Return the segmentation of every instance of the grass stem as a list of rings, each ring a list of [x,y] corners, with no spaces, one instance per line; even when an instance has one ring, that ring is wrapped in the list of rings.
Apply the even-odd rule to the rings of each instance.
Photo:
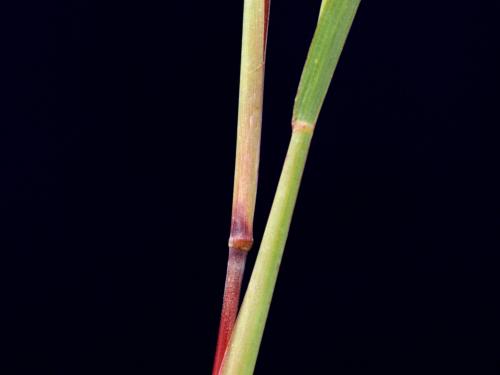
[[[229,241],[229,255],[221,318],[213,370],[213,375],[218,374],[234,324],[238,310],[241,284],[245,266],[247,252],[251,249],[253,242],[253,221],[257,188],[261,132],[265,58],[269,14],[270,0],[244,0],[244,6],[239,100],[237,138],[231,229]]]
[[[238,316],[224,361],[221,373],[225,375],[249,375],[253,373],[269,310],[301,181],[315,125],[339,58],[359,4],[361,0],[323,0],[317,26],[302,75],[297,93],[292,120],[292,135],[275,196],[252,275]]]

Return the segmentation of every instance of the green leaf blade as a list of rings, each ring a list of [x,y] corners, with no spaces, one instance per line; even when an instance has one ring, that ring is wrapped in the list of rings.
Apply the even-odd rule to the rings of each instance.
[[[359,4],[361,0],[323,0],[317,27],[302,74],[295,102],[293,117],[293,121],[302,121],[311,124],[315,124],[318,117],[336,67]]]

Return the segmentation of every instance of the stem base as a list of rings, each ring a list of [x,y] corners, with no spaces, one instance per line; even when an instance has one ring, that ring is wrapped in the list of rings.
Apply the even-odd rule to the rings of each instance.
[[[225,285],[221,318],[218,335],[217,345],[212,375],[218,375],[234,325],[238,311],[239,305],[241,287],[247,256],[247,251],[234,248],[229,248],[228,264]]]

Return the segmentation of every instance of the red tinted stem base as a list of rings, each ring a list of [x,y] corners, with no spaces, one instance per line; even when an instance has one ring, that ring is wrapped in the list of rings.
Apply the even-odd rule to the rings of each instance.
[[[246,263],[247,251],[230,248],[229,251],[228,263],[222,309],[221,318],[219,329],[217,345],[212,375],[218,375],[220,370],[238,312],[242,280]]]

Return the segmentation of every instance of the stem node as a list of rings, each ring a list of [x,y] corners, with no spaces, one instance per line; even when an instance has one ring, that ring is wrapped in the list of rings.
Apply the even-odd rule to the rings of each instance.
[[[253,238],[245,237],[235,237],[231,236],[229,240],[228,246],[232,249],[248,252],[252,247],[253,243]]]
[[[292,131],[296,133],[298,132],[307,133],[313,133],[313,132],[315,128],[315,124],[304,121],[299,120],[296,120],[292,121]]]

